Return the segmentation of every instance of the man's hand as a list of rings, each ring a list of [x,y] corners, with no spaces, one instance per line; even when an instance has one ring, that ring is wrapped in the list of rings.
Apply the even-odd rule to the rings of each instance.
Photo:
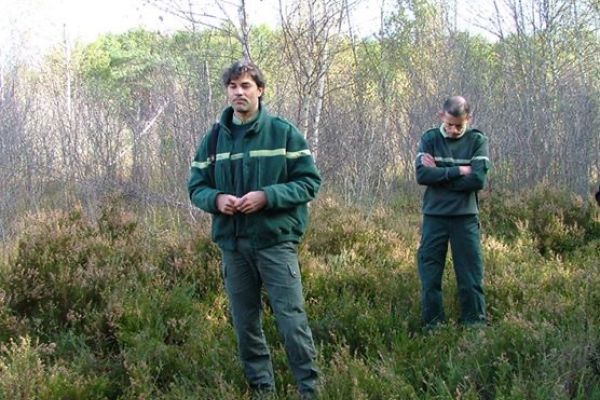
[[[242,197],[238,199],[235,205],[236,210],[245,214],[253,213],[258,211],[265,207],[267,203],[267,199],[266,194],[262,191],[253,191],[248,193]]]
[[[236,203],[239,199],[234,196],[226,194],[218,194],[216,201],[218,210],[222,213],[227,215],[231,215],[235,214],[236,210]]]
[[[421,161],[424,167],[436,167],[436,163],[434,157],[430,154],[426,153],[421,156]]]
[[[465,175],[470,175],[472,171],[472,167],[470,166],[459,166],[460,174],[460,175],[467,176]]]

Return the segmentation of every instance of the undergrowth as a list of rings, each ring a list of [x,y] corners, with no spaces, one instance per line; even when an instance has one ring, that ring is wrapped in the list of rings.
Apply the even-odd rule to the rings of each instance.
[[[420,331],[419,282],[415,264],[420,215],[408,207],[380,208],[366,212],[340,205],[332,198],[322,198],[311,205],[311,226],[299,250],[308,312],[322,371],[322,399],[600,399],[600,222],[597,208],[562,193],[538,188],[526,196],[485,199],[482,204],[483,243],[486,269],[485,284],[491,325],[481,329],[465,329],[452,322],[431,334]],[[236,346],[220,272],[220,252],[208,237],[205,223],[190,223],[185,230],[157,228],[119,202],[108,202],[95,221],[78,209],[68,213],[50,212],[28,217],[18,240],[5,246],[13,250],[3,259],[0,271],[0,399],[242,399],[250,397],[236,354]],[[265,332],[271,345],[279,399],[296,399],[296,392],[273,316],[266,307]],[[455,278],[449,263],[444,280],[445,306],[453,322],[458,315]]]

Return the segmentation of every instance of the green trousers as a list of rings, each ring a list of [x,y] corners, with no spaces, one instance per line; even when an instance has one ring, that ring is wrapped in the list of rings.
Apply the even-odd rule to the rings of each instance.
[[[478,215],[456,216],[445,217],[424,215],[423,219],[422,234],[418,255],[418,266],[421,283],[421,295],[422,317],[427,328],[445,322],[446,318],[443,306],[442,289],[442,281],[448,246],[450,244],[457,283],[460,308],[460,323],[470,325],[486,323],[486,310],[483,286],[483,261],[480,243],[480,228]]]
[[[262,310],[261,287],[266,289],[286,351],[289,365],[295,378],[299,392],[309,394],[316,389],[318,370],[315,363],[316,354],[312,336],[304,308],[304,299],[295,243],[286,242],[264,249],[255,249],[249,240],[238,239],[236,251],[223,251],[223,273],[238,343],[239,353],[247,380],[252,388],[267,391],[275,389],[272,363],[262,326]]]

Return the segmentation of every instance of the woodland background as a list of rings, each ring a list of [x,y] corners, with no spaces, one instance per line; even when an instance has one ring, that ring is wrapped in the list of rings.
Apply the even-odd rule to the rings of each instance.
[[[189,30],[168,34],[139,29],[120,34],[103,34],[90,43],[56,45],[36,65],[15,57],[0,65],[0,399],[237,399],[249,396],[237,357],[219,270],[219,252],[208,238],[209,216],[190,206],[185,186],[196,145],[226,104],[219,75],[234,60],[248,57],[262,67],[267,77],[266,105],[271,111],[296,123],[308,140],[324,178],[323,191],[311,207],[311,227],[300,250],[307,305],[323,371],[323,399],[600,399],[600,215],[590,196],[599,182],[600,3],[596,0],[497,0],[495,18],[479,21],[491,36],[478,36],[456,23],[455,2],[440,0],[397,0],[391,11],[382,13],[381,28],[374,36],[359,38],[348,21],[349,10],[360,10],[360,2],[307,0],[281,11],[279,27],[248,25],[244,1],[234,2],[238,18],[208,22],[194,1],[165,0],[145,2],[187,21]],[[463,94],[474,105],[475,125],[489,136],[493,168],[480,200],[490,326],[482,330],[464,330],[452,324],[433,334],[421,333],[415,260],[420,224],[420,188],[414,180],[414,159],[421,132],[439,123],[436,115],[443,99],[452,94]],[[296,398],[274,319],[267,308],[264,326],[273,349],[279,398]],[[456,290],[450,260],[444,284],[449,315],[457,317]]]
[[[295,122],[308,138],[326,182],[325,188],[341,195],[346,202],[366,204],[420,191],[413,178],[413,165],[419,137],[424,130],[436,125],[441,102],[450,94],[462,94],[474,104],[475,125],[489,136],[493,165],[489,190],[523,191],[542,183],[587,197],[598,180],[600,164],[599,103],[600,78],[599,7],[598,0],[507,0],[502,4],[508,12],[482,24],[497,36],[493,42],[453,25],[451,2],[422,0],[400,0],[390,15],[383,15],[381,32],[364,40],[354,36],[347,23],[348,7],[360,7],[360,2],[311,0],[301,2],[281,16],[281,28],[246,26],[243,1],[239,3],[239,19],[211,28],[199,22],[202,15],[192,12],[187,1],[155,1],[155,5],[188,19],[190,30],[166,36],[143,30],[104,35],[87,44],[56,46],[36,68],[15,60],[4,67],[0,76],[0,238],[11,233],[13,219],[23,212],[43,206],[63,206],[75,201],[90,205],[117,186],[144,205],[159,204],[189,208],[185,186],[196,143],[220,113],[226,102],[219,75],[234,60],[247,56],[264,69],[268,84],[266,103],[270,110]]]

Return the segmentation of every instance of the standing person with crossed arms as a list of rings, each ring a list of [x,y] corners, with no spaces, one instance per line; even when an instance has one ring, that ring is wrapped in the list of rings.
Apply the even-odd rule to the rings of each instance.
[[[461,95],[447,98],[440,112],[441,125],[422,134],[416,159],[416,179],[419,184],[426,186],[422,207],[423,217],[422,234],[418,255],[418,267],[421,283],[421,295],[422,317],[426,331],[446,322],[442,293],[442,281],[448,246],[450,242],[458,290],[460,309],[460,323],[467,326],[482,325],[486,323],[486,306],[483,285],[483,259],[481,251],[479,213],[477,192],[483,188],[490,165],[487,137],[480,131],[469,127],[472,117],[468,102]]]

